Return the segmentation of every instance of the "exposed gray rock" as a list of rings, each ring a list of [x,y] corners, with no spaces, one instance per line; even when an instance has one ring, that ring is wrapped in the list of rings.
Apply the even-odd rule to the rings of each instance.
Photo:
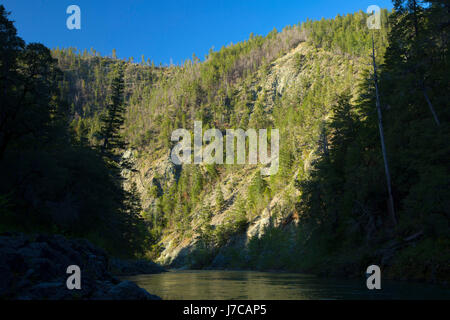
[[[150,294],[129,281],[122,282],[110,273],[110,262],[106,253],[85,240],[70,240],[61,236],[45,235],[30,236],[19,233],[5,233],[0,235],[0,299],[41,300],[66,300],[81,299],[118,300],[122,299],[133,300],[139,300],[158,299],[159,297]],[[136,273],[155,273],[163,271],[157,265],[144,261],[137,262],[133,269],[132,261],[123,262],[123,270],[132,270]],[[66,281],[69,276],[66,272],[69,265],[79,265],[81,272],[81,289],[69,290],[66,285]],[[114,259],[116,265],[120,264],[120,260]]]
[[[149,294],[146,290],[142,289],[132,282],[128,281],[123,281],[110,289],[107,295],[109,299],[118,300],[161,300],[161,298],[157,296]]]

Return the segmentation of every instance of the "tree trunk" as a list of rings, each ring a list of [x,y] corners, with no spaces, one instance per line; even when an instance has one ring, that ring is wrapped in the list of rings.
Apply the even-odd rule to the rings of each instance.
[[[439,125],[440,127],[440,122],[436,113],[430,100],[428,96],[425,88],[422,89],[425,98],[432,114],[433,114],[434,119],[438,127]]]
[[[388,201],[388,211],[394,225],[395,226],[397,225],[397,221],[395,213],[394,202],[392,194],[391,180],[387,158],[387,155],[385,146],[383,126],[382,119],[381,107],[380,103],[378,85],[377,70],[375,58],[375,50],[373,32],[372,34],[372,41],[373,49],[372,56],[373,60],[374,78],[374,82],[376,90],[376,104],[378,115],[378,119],[379,129],[381,144],[386,176],[388,193],[389,198]]]

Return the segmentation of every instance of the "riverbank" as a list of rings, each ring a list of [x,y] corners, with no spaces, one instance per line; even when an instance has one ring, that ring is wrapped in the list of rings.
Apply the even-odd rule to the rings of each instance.
[[[151,262],[140,260],[135,263],[131,260],[122,260],[110,258],[105,251],[95,246],[85,239],[68,239],[59,235],[27,235],[20,233],[2,233],[0,237],[0,299],[37,300],[160,300],[159,296],[153,295],[129,281],[121,281],[118,276],[138,274],[146,274],[164,272],[163,268]],[[66,280],[72,275],[67,273],[67,268],[72,265],[79,266],[81,275],[81,289],[69,290],[66,285]]]
[[[334,248],[324,247],[322,242],[315,240],[310,240],[307,244],[292,241],[292,234],[295,229],[277,228],[271,228],[259,238],[252,238],[247,245],[243,236],[237,236],[224,246],[219,248],[192,247],[179,253],[168,267],[201,270],[240,270],[269,272],[273,271],[280,272],[314,274],[323,278],[336,278],[353,279],[364,278],[368,265],[378,265],[381,269],[383,279],[419,282],[449,286],[450,282],[450,242],[445,238],[438,238],[426,237],[421,233],[405,238],[385,239],[373,244],[363,243],[352,247],[346,246]]]

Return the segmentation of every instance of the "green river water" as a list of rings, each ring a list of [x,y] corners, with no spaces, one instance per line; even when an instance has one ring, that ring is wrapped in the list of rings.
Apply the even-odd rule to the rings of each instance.
[[[365,278],[356,280],[321,278],[315,276],[302,274],[265,272],[245,271],[206,271],[182,270],[150,275],[140,275],[127,278],[151,293],[157,295],[166,300],[232,300],[236,299],[249,300],[299,300],[322,299],[330,300],[339,299],[450,299],[450,289],[442,286],[426,284],[384,280],[381,281],[381,290],[367,290]]]

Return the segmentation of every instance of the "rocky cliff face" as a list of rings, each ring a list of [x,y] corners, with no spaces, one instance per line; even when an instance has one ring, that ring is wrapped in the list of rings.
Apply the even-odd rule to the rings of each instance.
[[[264,116],[271,117],[274,104],[277,99],[293,100],[304,98],[315,86],[312,77],[318,77],[329,86],[330,102],[333,95],[346,90],[355,93],[357,88],[353,85],[361,75],[363,59],[331,53],[303,42],[286,54],[254,73],[250,89],[256,100],[261,100],[264,104]],[[204,188],[196,208],[189,217],[190,227],[184,231],[168,228],[164,231],[159,245],[161,249],[157,262],[174,267],[192,267],[192,254],[198,247],[205,221],[205,210],[208,217],[207,226],[210,230],[216,230],[232,219],[239,203],[238,199],[246,199],[252,180],[259,172],[260,167],[256,165],[244,165],[233,168],[222,173],[218,182]],[[302,143],[302,166],[294,169],[295,174],[285,178],[283,185],[279,187],[267,205],[256,213],[247,213],[248,225],[232,234],[226,242],[216,245],[215,256],[211,263],[211,267],[223,267],[221,260],[221,247],[231,247],[242,251],[253,237],[261,237],[269,226],[282,227],[289,231],[298,220],[299,215],[294,205],[300,193],[295,187],[295,181],[300,180],[307,175],[312,162],[316,158],[317,143],[321,134],[317,125],[309,128],[299,125],[299,128],[288,128],[282,133],[280,144],[284,144],[283,135],[295,135]],[[170,189],[177,180],[183,168],[174,166],[167,153],[162,154],[140,155],[130,151],[125,155],[134,159],[138,172],[126,174],[130,181],[135,181],[142,196],[144,209],[151,212],[156,210],[159,196]],[[331,113],[331,105],[318,106],[318,114],[310,115],[316,123],[328,119]],[[223,205],[218,208],[217,201],[219,188],[223,195]],[[207,169],[200,164],[200,171],[206,173]],[[271,178],[265,177],[266,182]],[[355,80],[349,82],[349,78]]]

